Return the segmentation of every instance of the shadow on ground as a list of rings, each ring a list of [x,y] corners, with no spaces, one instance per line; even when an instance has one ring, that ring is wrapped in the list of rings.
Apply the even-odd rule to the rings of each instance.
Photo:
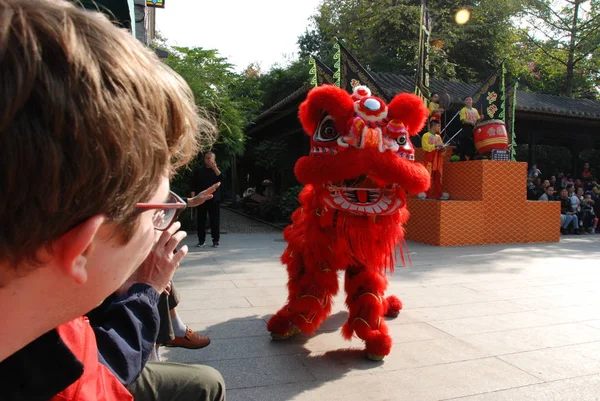
[[[330,316],[318,333],[313,336],[298,335],[285,341],[272,341],[266,329],[266,322],[270,316],[249,316],[245,318],[235,319],[209,326],[201,332],[211,337],[212,343],[207,348],[199,350],[191,350],[172,348],[163,348],[162,353],[163,359],[173,362],[210,365],[220,371],[225,379],[228,390],[227,400],[232,401],[274,401],[291,400],[300,394],[316,389],[327,383],[335,382],[351,371],[368,371],[379,368],[385,362],[375,362],[367,360],[361,341],[355,340],[347,343],[348,347],[339,348],[339,344],[344,344],[339,329],[347,318],[347,312],[343,311]]]

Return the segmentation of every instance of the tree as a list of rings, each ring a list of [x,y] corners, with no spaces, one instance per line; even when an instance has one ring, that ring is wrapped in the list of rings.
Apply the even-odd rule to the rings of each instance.
[[[368,69],[383,72],[392,72],[410,75],[414,74],[418,49],[420,2],[412,0],[324,0],[317,13],[312,18],[312,25],[298,40],[301,56],[313,54],[328,62],[332,61],[333,44],[336,37],[344,39],[347,46]],[[432,77],[444,79],[457,79],[468,82],[478,82],[487,77],[497,64],[508,55],[511,42],[514,38],[510,20],[519,10],[519,0],[429,0],[428,5],[433,22],[431,55]],[[471,9],[471,19],[466,25],[457,25],[454,18],[457,11],[463,8]]]
[[[224,58],[219,56],[217,50],[209,50],[198,47],[192,48],[169,46],[164,38],[159,36],[154,45],[168,52],[169,56],[164,61],[188,83],[194,95],[196,103],[201,111],[217,125],[219,133],[218,139],[212,150],[216,153],[222,170],[227,170],[233,158],[243,154],[245,147],[244,129],[254,118],[259,111],[262,105],[260,101],[262,94],[260,87],[259,69],[255,66],[249,66],[244,73],[240,74],[234,72],[231,64]],[[190,172],[200,161],[196,160],[189,165],[189,169],[182,171],[172,182],[172,187],[182,193],[186,193]]]
[[[589,81],[589,85],[597,84],[599,47],[600,43],[600,1],[596,0],[528,0],[523,11],[524,19],[527,24],[522,30],[526,43],[558,64],[564,71],[565,78],[563,94],[572,98],[577,88],[577,80]]]
[[[216,123],[219,131],[219,137],[215,147],[222,166],[227,167],[232,156],[242,155],[244,148],[244,142],[243,129],[260,107],[246,97],[239,96],[246,86],[249,91],[253,88],[251,80],[234,72],[230,63],[224,58],[219,56],[217,50],[208,50],[200,48],[172,47],[168,46],[163,38],[158,38],[156,45],[169,52],[169,56],[164,61],[186,81],[194,94],[197,105]]]

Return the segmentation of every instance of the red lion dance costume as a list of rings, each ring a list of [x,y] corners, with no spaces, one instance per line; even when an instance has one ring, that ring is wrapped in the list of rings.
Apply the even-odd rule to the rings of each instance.
[[[429,175],[423,165],[414,163],[414,150],[408,136],[418,134],[427,119],[428,111],[420,97],[409,94],[401,94],[395,97],[387,107],[381,99],[371,96],[369,89],[363,86],[355,88],[352,96],[338,87],[326,85],[313,89],[299,108],[299,118],[304,130],[311,138],[310,156],[300,158],[295,167],[296,178],[305,186],[299,197],[301,206],[292,214],[292,223],[283,233],[288,245],[281,258],[288,271],[288,302],[270,320],[267,327],[273,339],[282,340],[301,332],[313,334],[332,310],[332,298],[338,291],[338,271],[345,271],[346,304],[349,309],[349,318],[341,330],[347,340],[355,334],[365,341],[369,359],[380,360],[390,353],[392,342],[383,316],[396,317],[402,307],[401,301],[393,295],[384,297],[388,282],[385,274],[386,268],[393,271],[397,245],[403,242],[403,223],[407,222],[406,192],[415,194],[426,191],[429,186]]]

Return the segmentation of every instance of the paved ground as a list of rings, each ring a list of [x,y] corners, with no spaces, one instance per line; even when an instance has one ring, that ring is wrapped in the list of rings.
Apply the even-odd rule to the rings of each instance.
[[[600,236],[565,237],[561,243],[500,246],[441,248],[409,243],[412,260],[412,268],[399,268],[390,279],[390,290],[404,301],[404,310],[398,318],[389,321],[394,342],[392,354],[379,364],[365,360],[360,340],[344,341],[338,331],[347,317],[341,296],[337,298],[332,316],[314,337],[299,336],[282,343],[271,342],[265,327],[267,319],[284,303],[286,276],[278,258],[285,246],[278,232],[266,234],[223,234],[218,250],[192,248],[192,252],[177,273],[175,281],[183,295],[179,312],[188,325],[211,336],[214,341],[207,349],[195,351],[170,349],[162,350],[163,358],[171,361],[208,364],[221,371],[227,383],[229,401],[336,400],[458,400],[469,401],[516,400],[600,400],[600,265]],[[187,244],[195,245],[193,235]]]

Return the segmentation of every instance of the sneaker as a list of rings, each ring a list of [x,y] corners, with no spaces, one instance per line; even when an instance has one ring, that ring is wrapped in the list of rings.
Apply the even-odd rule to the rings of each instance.
[[[196,246],[201,248],[202,247],[206,246],[205,245],[205,241],[201,242],[199,242]]]
[[[589,234],[594,234],[595,230],[593,227],[590,227],[587,229]]]
[[[219,247],[219,243],[217,242],[213,242],[212,248],[213,246],[213,248],[217,248]]]

